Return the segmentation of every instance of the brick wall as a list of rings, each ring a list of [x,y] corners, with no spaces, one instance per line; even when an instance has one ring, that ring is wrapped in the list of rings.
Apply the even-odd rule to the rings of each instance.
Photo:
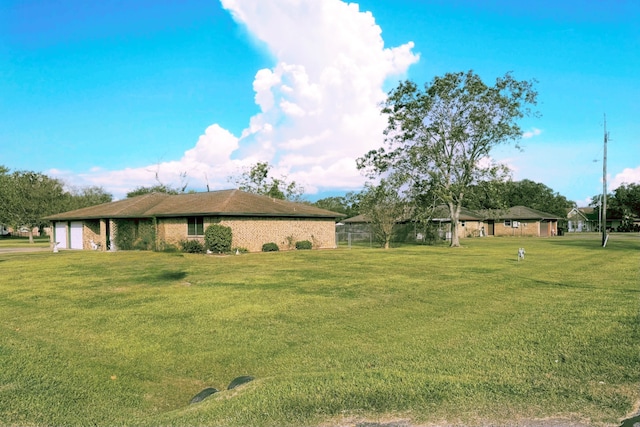
[[[204,230],[214,222],[232,228],[232,247],[238,247],[245,248],[251,252],[260,252],[263,244],[271,242],[276,243],[282,251],[289,249],[289,239],[294,246],[297,241],[310,240],[315,248],[335,248],[335,224],[333,219],[264,218],[247,217],[204,217]],[[178,246],[180,241],[188,239],[198,239],[203,241],[203,237],[187,237],[187,218],[163,218],[158,220],[158,241]]]
[[[480,221],[474,220],[460,220],[458,223],[458,235],[460,238],[475,237],[480,237],[480,231],[484,226],[486,234],[486,227],[484,223]]]
[[[91,250],[91,240],[97,244],[101,244],[102,238],[101,237],[101,229],[100,220],[87,220],[83,222],[83,250]],[[104,250],[102,244],[100,250]]]
[[[505,226],[504,221],[495,221],[494,236],[511,236],[522,237],[527,236],[529,237],[534,236],[539,236],[539,222],[520,222],[517,228],[511,225]]]
[[[186,218],[165,218],[157,220],[157,236],[158,242],[163,242],[174,245],[179,246],[180,241],[187,239],[187,222]]]

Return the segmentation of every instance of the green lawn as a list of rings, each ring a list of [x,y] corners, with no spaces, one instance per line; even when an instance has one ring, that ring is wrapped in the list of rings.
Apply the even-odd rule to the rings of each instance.
[[[106,253],[74,251],[0,254],[0,425],[181,425],[266,426],[333,425],[351,420],[402,418],[420,424],[513,425],[516,420],[555,417],[586,421],[591,425],[617,425],[640,398],[640,324],[639,235],[613,234],[604,250],[597,234],[543,239],[492,238],[463,240],[463,248],[407,246],[390,250],[366,249],[264,253],[227,257],[145,252]],[[207,386],[223,390],[198,404],[188,405],[191,398]],[[245,374],[256,379],[236,390],[224,390],[232,379]],[[526,260],[516,262],[517,248],[526,247]]]
[[[28,237],[6,237],[2,236],[4,237],[0,237],[0,249],[7,248],[28,248],[32,247],[43,248],[50,247],[50,241],[49,237],[34,237],[34,243],[30,243]]]

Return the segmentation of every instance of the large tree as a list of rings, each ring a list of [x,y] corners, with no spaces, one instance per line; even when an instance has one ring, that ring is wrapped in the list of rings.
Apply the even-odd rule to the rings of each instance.
[[[623,184],[614,190],[613,201],[615,201],[615,205],[621,212],[619,213],[636,217],[640,217],[640,183],[631,183],[629,184]]]
[[[613,193],[607,195],[607,218],[617,218],[622,219],[621,231],[630,231],[635,229],[634,224],[634,219],[640,217],[640,184],[634,183],[627,184],[625,183],[616,188]],[[602,194],[593,197],[590,205],[596,207],[599,211],[601,204]]]
[[[371,151],[358,160],[358,167],[367,171],[370,176],[384,176],[391,173],[399,177],[411,188],[423,188],[436,196],[438,200],[448,206],[452,224],[452,235],[451,246],[459,247],[458,219],[468,187],[477,182],[494,180],[505,176],[505,168],[490,161],[490,151],[497,145],[521,139],[522,132],[517,121],[527,115],[534,114],[529,107],[536,104],[537,96],[533,81],[518,81],[509,73],[497,80],[493,86],[487,86],[473,70],[468,72],[448,73],[441,77],[437,77],[421,89],[412,81],[402,82],[390,92],[382,110],[388,117],[388,125],[385,131],[385,146]]]
[[[304,188],[300,186],[294,181],[289,182],[286,176],[282,176],[278,178],[273,177],[271,173],[272,167],[268,162],[259,162],[247,169],[243,171],[241,175],[236,177],[229,177],[229,180],[237,185],[240,190],[256,194],[264,195],[278,199],[300,202],[304,193]]]
[[[59,212],[64,207],[65,195],[63,182],[40,173],[28,171],[17,171],[10,173],[6,167],[0,167],[0,222],[15,227],[27,227],[29,235],[29,239],[33,244],[33,228],[42,225],[44,216]]]

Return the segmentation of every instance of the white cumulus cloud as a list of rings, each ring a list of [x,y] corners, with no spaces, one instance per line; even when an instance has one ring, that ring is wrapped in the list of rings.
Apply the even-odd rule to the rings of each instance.
[[[629,184],[633,183],[636,184],[640,184],[640,166],[633,168],[627,168],[623,169],[620,173],[616,174],[612,180],[611,180],[609,185],[612,190],[617,188],[623,184]]]
[[[221,0],[222,7],[230,12],[235,21],[266,46],[274,60],[274,66],[257,71],[252,85],[260,112],[252,117],[247,117],[247,125],[240,136],[235,136],[216,123],[209,126],[193,148],[186,150],[182,158],[136,169],[92,172],[84,177],[93,185],[103,182],[108,190],[125,181],[139,185],[154,185],[154,176],[148,170],[157,170],[162,181],[176,183],[181,172],[187,172],[191,188],[203,188],[205,175],[212,189],[230,187],[227,177],[258,161],[268,161],[274,166],[274,170],[304,186],[309,194],[324,189],[354,189],[363,185],[364,179],[357,169],[355,159],[382,145],[386,120],[380,113],[380,103],[386,98],[382,86],[389,77],[401,77],[420,56],[413,52],[413,42],[390,48],[385,47],[380,28],[370,12],[361,11],[358,5],[337,0]]]
[[[540,135],[542,132],[540,129],[536,128],[532,128],[532,129],[523,133],[522,138],[527,139]]]

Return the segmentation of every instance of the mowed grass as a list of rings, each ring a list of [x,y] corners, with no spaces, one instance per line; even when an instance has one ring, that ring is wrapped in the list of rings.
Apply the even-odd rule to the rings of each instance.
[[[463,248],[408,246],[390,250],[366,249],[265,253],[226,257],[145,252],[77,252],[0,254],[0,425],[112,425],[329,426],[356,420],[405,419],[417,424],[482,425],[513,425],[524,419],[559,417],[596,425],[616,425],[640,398],[639,236],[615,234],[603,250],[597,235],[533,239],[492,238],[463,240]],[[189,406],[190,399],[207,386],[223,390],[202,402]],[[236,390],[224,390],[231,380],[245,374],[256,379]],[[526,260],[516,262],[517,248],[526,248]]]
[[[28,237],[4,236],[0,236],[0,249],[13,248],[45,248],[50,247],[50,241],[49,237],[39,237],[41,236],[34,237],[34,243],[30,243]]]

